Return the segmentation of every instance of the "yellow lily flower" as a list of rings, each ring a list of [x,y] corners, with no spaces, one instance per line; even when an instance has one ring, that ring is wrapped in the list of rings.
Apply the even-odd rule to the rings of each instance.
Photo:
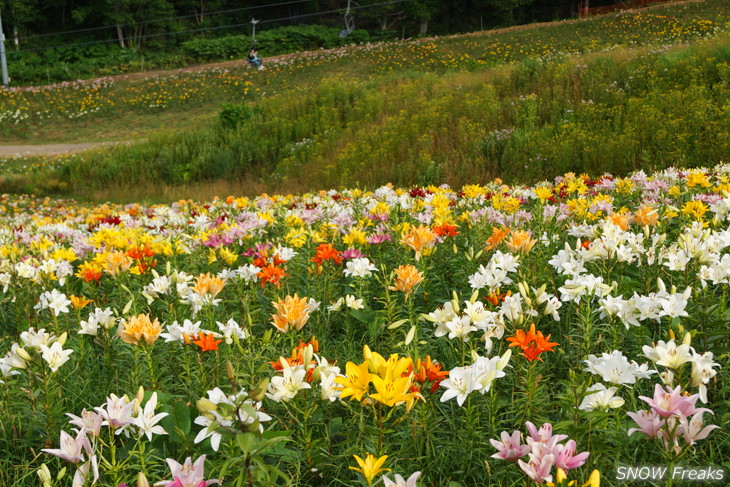
[[[342,386],[340,395],[341,399],[351,396],[356,400],[361,401],[364,394],[369,391],[370,376],[368,368],[368,362],[366,361],[359,365],[349,362],[346,365],[346,377],[339,377],[335,378],[334,382]]]
[[[387,454],[376,459],[374,455],[368,453],[365,460],[356,455],[353,455],[360,467],[349,467],[349,469],[359,472],[365,479],[368,485],[371,485],[374,477],[381,472],[390,471],[391,469],[382,468],[382,466],[388,458]]]

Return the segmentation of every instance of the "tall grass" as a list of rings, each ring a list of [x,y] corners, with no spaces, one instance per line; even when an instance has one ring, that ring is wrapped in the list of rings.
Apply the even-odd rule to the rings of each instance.
[[[730,112],[730,39],[726,36],[672,49],[622,49],[598,55],[567,56],[556,62],[531,59],[506,67],[480,72],[431,73],[403,72],[363,81],[335,77],[296,93],[289,91],[262,99],[249,118],[231,130],[221,125],[163,137],[152,137],[147,143],[129,147],[120,146],[73,158],[42,182],[63,181],[71,193],[102,196],[106,188],[133,189],[137,196],[149,188],[148,196],[157,195],[158,187],[222,181],[232,189],[287,191],[326,187],[373,186],[391,182],[398,185],[448,183],[457,186],[498,176],[506,180],[535,181],[568,171],[623,174],[633,170],[661,168],[673,165],[698,166],[720,162],[730,151],[730,139],[726,136]],[[236,187],[241,179],[250,182]]]

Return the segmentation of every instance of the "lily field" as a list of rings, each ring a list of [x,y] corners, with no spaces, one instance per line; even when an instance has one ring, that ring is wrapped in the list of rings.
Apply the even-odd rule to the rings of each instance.
[[[499,181],[453,189],[445,186],[353,190],[218,199],[202,204],[185,199],[169,205],[91,205],[47,198],[4,196],[0,274],[3,345],[1,405],[4,485],[179,485],[287,485],[392,484],[399,475],[411,485],[518,485],[575,480],[582,485],[615,485],[620,466],[665,465],[675,468],[727,468],[729,407],[727,378],[730,260],[730,166],[722,165],[710,169],[674,170],[620,177],[567,174],[534,186],[508,186]]]

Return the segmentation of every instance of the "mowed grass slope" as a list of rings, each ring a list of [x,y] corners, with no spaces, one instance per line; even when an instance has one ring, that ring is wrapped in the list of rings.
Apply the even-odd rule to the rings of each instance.
[[[44,163],[4,178],[5,190],[69,193],[96,199],[153,198],[167,200],[189,195],[203,198],[222,193],[300,190],[360,185],[465,184],[495,177],[511,180],[534,181],[567,171],[624,173],[639,168],[709,165],[720,161],[730,148],[728,137],[730,96],[728,13],[722,1],[707,0],[588,20],[451,38],[362,46],[271,61],[263,73],[232,67],[139,80],[107,80],[51,89],[5,93],[2,104],[21,110],[17,122],[3,124],[7,140],[32,142],[146,138],[144,143],[66,158],[51,169]],[[224,126],[217,122],[222,103],[246,104],[246,116]]]

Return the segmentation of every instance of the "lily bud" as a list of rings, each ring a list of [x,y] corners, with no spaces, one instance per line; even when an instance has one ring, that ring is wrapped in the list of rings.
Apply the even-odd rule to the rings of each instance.
[[[313,346],[310,344],[304,348],[302,355],[303,355],[303,362],[305,369],[307,368],[313,356]]]
[[[249,396],[252,400],[257,401],[262,401],[265,396],[268,386],[269,382],[269,378],[265,378],[260,381],[257,385],[255,389],[251,392]]]
[[[415,336],[415,333],[417,329],[415,325],[413,325],[407,334],[406,337],[404,344],[407,346],[411,343]]]
[[[686,345],[690,345],[691,343],[691,333],[687,332],[684,336],[683,340],[683,344]]]
[[[233,366],[229,359],[226,362],[226,375],[230,382],[235,380],[235,371]]]
[[[19,348],[21,347],[15,349],[15,353],[21,358],[26,361],[30,361],[31,357],[29,353],[23,348]]]
[[[57,342],[62,346],[64,345],[67,339],[69,333],[65,332],[58,337]]]
[[[140,472],[137,477],[137,480],[136,487],[150,487],[150,484],[144,473]]]
[[[512,349],[508,349],[501,357],[499,362],[497,365],[497,369],[499,370],[503,370],[507,365],[508,364],[512,354]]]
[[[140,407],[140,401],[139,401],[136,396],[133,401],[132,415],[137,416],[139,415]]]
[[[452,297],[453,295],[452,302],[452,306],[455,313],[459,313],[460,312],[459,303],[459,297],[456,291],[452,291]]]
[[[674,373],[671,369],[666,371],[659,374],[660,378],[665,385],[672,387],[674,384]]]
[[[213,411],[217,410],[217,405],[208,399],[204,398],[201,398],[196,401],[196,406],[199,411],[204,414]]]
[[[37,470],[37,474],[39,477],[43,486],[46,487],[51,487],[51,476],[50,471],[45,463]]]

